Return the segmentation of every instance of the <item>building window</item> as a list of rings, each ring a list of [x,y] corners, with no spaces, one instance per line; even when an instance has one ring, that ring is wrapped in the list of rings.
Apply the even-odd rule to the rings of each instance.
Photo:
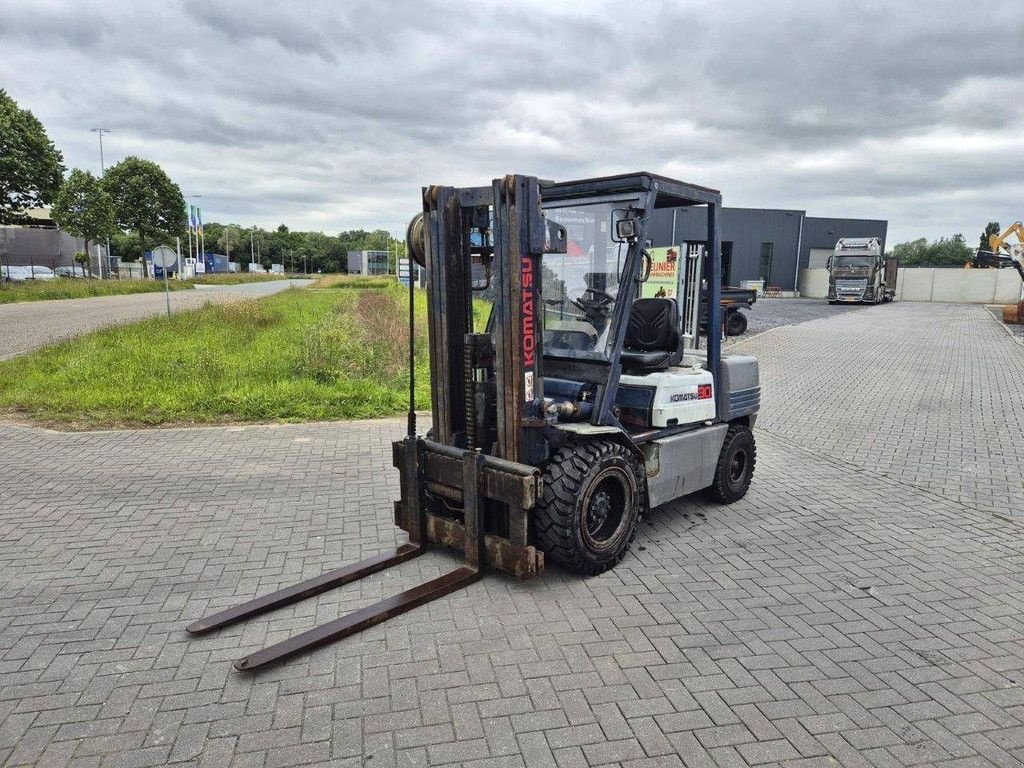
[[[760,267],[760,278],[764,281],[766,286],[770,284],[772,262],[773,250],[773,242],[761,242]]]
[[[367,263],[367,275],[383,275],[389,273],[389,260],[387,251],[375,250],[366,251]]]

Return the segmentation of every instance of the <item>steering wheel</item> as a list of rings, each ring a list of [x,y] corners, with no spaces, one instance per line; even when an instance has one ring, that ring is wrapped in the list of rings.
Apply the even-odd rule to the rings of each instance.
[[[606,292],[598,289],[591,288],[587,288],[582,292],[593,294],[594,299],[586,299],[581,295],[579,300],[575,299],[570,299],[571,303],[584,312],[602,311],[615,302],[615,298]]]

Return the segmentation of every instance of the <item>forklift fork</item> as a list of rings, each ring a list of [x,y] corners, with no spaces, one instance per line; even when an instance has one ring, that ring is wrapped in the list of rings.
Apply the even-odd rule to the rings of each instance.
[[[238,670],[253,670],[353,634],[475,582],[486,565],[526,580],[539,574],[544,568],[544,555],[529,543],[529,519],[540,492],[541,474],[537,466],[545,452],[539,325],[535,312],[541,278],[539,258],[547,246],[565,252],[565,232],[558,226],[549,231],[541,214],[539,181],[533,177],[508,176],[461,198],[454,187],[424,188],[422,251],[429,276],[428,311],[431,356],[433,433],[437,442],[416,437],[414,283],[409,276],[409,405],[407,438],[393,444],[393,463],[401,471],[401,498],[394,507],[395,523],[409,534],[409,542],[391,554],[379,555],[204,618],[186,627],[191,634],[201,634],[274,610],[360,579],[421,554],[430,542],[464,550],[465,564],[444,575],[261,650],[234,663]],[[472,333],[472,277],[469,228],[489,228],[491,204],[495,213],[494,258],[501,288],[496,301],[495,321],[504,330],[492,346],[491,333]],[[487,393],[487,384],[496,387],[495,446],[486,454],[474,446],[488,444],[489,425],[476,420],[476,397]],[[492,383],[477,377],[493,369]]]
[[[484,537],[482,529],[482,496],[485,456],[473,450],[462,453],[461,483],[463,492],[465,564],[450,572],[256,652],[236,661],[234,667],[241,671],[252,671],[354,634],[467,586],[480,579],[484,556]],[[396,454],[403,448],[403,493],[404,509],[410,521],[410,542],[399,547],[394,553],[378,555],[227,609],[194,622],[186,628],[191,635],[201,635],[298,602],[365,577],[418,556],[425,551],[426,528],[418,490],[421,440],[412,437],[395,444]]]

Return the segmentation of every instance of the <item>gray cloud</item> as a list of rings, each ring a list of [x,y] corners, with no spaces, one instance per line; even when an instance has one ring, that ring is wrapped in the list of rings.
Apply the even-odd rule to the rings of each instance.
[[[133,153],[162,163],[187,194],[201,194],[206,219],[331,230],[384,226],[398,233],[418,204],[418,188],[425,183],[481,183],[512,170],[563,179],[646,168],[724,190],[727,204],[806,209],[813,214],[888,218],[893,239],[964,232],[971,240],[990,218],[1006,223],[1023,216],[1024,184],[1017,161],[1024,151],[1024,70],[1016,53],[1024,42],[1024,19],[1013,2],[722,3],[701,7],[691,3],[423,2],[130,2],[7,0],[0,7],[0,85],[43,120],[71,166],[98,167],[93,125],[113,128],[105,145],[108,164]]]

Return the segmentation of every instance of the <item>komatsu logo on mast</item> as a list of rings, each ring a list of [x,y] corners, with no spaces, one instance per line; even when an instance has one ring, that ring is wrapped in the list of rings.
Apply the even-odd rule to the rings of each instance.
[[[534,297],[533,286],[533,267],[532,260],[528,257],[521,257],[521,285],[522,289],[521,314],[522,349],[524,368],[530,369],[534,368],[536,343]],[[526,400],[533,400],[533,370],[527,370],[524,379],[524,394]]]

